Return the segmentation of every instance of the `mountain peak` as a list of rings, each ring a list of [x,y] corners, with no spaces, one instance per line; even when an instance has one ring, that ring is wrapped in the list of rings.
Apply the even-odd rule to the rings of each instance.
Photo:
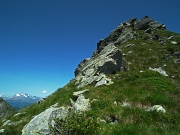
[[[42,98],[36,96],[32,96],[26,93],[22,92],[20,93],[16,93],[15,95],[11,96],[6,96],[2,95],[1,97],[13,107],[17,110],[21,109],[30,105],[36,102]]]

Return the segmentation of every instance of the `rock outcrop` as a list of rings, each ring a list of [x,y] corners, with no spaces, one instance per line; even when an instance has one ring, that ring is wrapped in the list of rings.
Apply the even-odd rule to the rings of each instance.
[[[112,31],[108,37],[102,40],[100,40],[97,44],[97,53],[98,53],[106,46],[110,43],[114,43],[116,46],[119,45],[120,45],[130,40],[140,38],[141,36],[135,31],[140,30],[145,30],[143,31],[149,33],[149,35],[152,39],[154,36],[155,35],[152,35],[154,29],[166,29],[166,26],[163,24],[153,20],[153,19],[148,17],[147,15],[140,20],[136,19],[138,18],[133,18],[124,22],[125,23],[121,23],[116,29]]]
[[[0,99],[0,120],[4,119],[8,116],[14,113],[15,111],[16,110],[12,107],[5,101],[1,98]]]
[[[115,73],[120,70],[124,71],[125,69],[124,64],[123,66],[122,54],[121,50],[116,47],[130,40],[135,40],[139,38],[141,38],[141,36],[138,31],[139,30],[143,31],[142,30],[146,33],[147,33],[148,37],[149,38],[153,40],[159,40],[159,42],[163,42],[159,37],[159,35],[155,35],[153,34],[155,29],[166,29],[165,25],[156,21],[155,21],[147,16],[146,16],[139,20],[137,18],[133,18],[119,25],[116,29],[112,31],[108,37],[104,39],[99,41],[97,44],[97,49],[93,54],[91,58],[88,58],[82,61],[78,66],[75,71],[75,75],[76,83],[77,87],[83,87],[87,85],[92,84],[97,87],[99,86],[112,84],[113,83],[110,79],[106,77],[106,74],[111,74]]]
[[[113,44],[111,43],[104,47],[99,54],[93,56],[93,57],[83,60],[78,66],[75,71],[76,83],[77,86],[79,87],[83,87],[90,84],[94,84],[96,86],[112,84],[111,79],[106,78],[105,74],[111,74],[115,73],[121,69],[122,65],[122,52]]]

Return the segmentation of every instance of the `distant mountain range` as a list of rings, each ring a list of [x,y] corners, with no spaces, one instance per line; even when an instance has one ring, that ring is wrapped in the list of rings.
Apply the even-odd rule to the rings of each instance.
[[[36,96],[32,96],[28,94],[21,92],[23,93],[13,95],[13,96],[0,95],[1,99],[2,98],[14,108],[14,109],[19,110],[24,108],[36,102],[42,98]]]

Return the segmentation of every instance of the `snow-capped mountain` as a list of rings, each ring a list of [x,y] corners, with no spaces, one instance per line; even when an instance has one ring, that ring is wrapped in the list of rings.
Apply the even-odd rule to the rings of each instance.
[[[32,96],[28,94],[21,92],[23,93],[18,94],[18,93],[12,96],[10,96],[0,95],[1,99],[2,98],[7,102],[13,107],[17,110],[22,109],[36,102],[42,98],[36,96]]]

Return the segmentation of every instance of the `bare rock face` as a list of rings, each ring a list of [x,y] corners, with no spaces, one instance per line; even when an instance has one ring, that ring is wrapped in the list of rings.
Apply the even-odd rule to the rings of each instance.
[[[98,82],[105,82],[100,84],[102,85],[107,85],[112,83],[111,80],[111,79],[106,78],[105,74],[112,74],[118,72],[116,71],[120,71],[122,64],[122,52],[118,48],[114,46],[115,45],[111,43],[104,47],[101,51],[100,53],[96,55],[91,58],[86,59],[81,62],[76,69],[75,72],[76,85],[79,87],[83,87],[87,85],[92,84],[100,86]],[[103,80],[105,81],[102,81]]]
[[[15,111],[16,110],[12,107],[5,101],[1,98],[0,99],[0,120],[4,119],[8,116],[14,113]]]

